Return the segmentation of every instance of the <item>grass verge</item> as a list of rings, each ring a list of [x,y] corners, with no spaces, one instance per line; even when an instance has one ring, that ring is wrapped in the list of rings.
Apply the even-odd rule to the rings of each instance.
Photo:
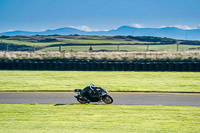
[[[37,104],[29,105],[14,105],[2,104],[0,107],[0,131],[7,133],[20,133],[27,132],[31,133],[36,132],[44,132],[53,133],[57,132],[78,133],[82,132],[83,133],[96,132],[94,133],[103,132],[116,133],[139,132],[143,133],[146,132],[150,133],[161,132],[178,132],[182,133],[195,132],[200,132],[200,107],[192,107],[160,106],[161,105],[153,106],[138,106],[116,105],[64,105],[60,106],[52,105],[41,105]]]
[[[37,52],[33,53],[27,52],[0,52],[0,59],[5,60],[3,59],[16,60],[20,59],[19,60],[23,59],[26,60],[30,59],[49,60],[53,60],[51,59],[57,60],[61,59],[61,60],[65,59],[76,60],[80,60],[87,61],[85,60],[100,61],[123,61],[121,62],[128,61],[173,61],[186,62],[184,61],[193,62],[197,61],[196,62],[200,61],[200,52],[195,51],[191,52],[192,51],[188,52]]]
[[[105,87],[109,91],[128,91],[163,92],[200,92],[200,74],[197,72],[122,72],[117,71],[111,72],[105,72],[83,71],[0,71],[0,91],[72,91],[78,88],[83,88],[91,83],[95,83],[97,87],[98,86]]]

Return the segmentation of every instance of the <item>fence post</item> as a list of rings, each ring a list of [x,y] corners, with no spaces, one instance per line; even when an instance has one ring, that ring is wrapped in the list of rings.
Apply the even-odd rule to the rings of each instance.
[[[59,52],[62,52],[62,45],[59,45]]]
[[[149,50],[149,44],[147,44],[147,53]]]
[[[178,53],[179,49],[179,44],[177,42],[177,48],[176,50]]]
[[[33,53],[35,53],[35,45],[33,45]]]

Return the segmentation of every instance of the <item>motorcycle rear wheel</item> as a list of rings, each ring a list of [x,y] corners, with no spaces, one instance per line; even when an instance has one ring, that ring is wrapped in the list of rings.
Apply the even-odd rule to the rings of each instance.
[[[108,95],[106,96],[102,99],[103,102],[107,104],[111,104],[113,101],[112,97]]]

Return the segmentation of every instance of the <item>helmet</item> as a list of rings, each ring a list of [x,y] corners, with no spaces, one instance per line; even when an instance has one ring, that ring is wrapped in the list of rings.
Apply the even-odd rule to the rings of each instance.
[[[96,86],[92,83],[91,82],[90,87],[93,91],[93,87],[94,87]]]

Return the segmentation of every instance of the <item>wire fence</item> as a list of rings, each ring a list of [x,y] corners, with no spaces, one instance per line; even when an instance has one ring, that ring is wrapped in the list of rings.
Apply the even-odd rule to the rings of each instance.
[[[130,44],[87,44],[64,44],[60,45],[56,44],[56,45],[47,46],[41,47],[43,46],[38,47],[34,46],[20,45],[7,44],[5,45],[0,45],[0,51],[7,51],[5,52],[14,51],[28,51],[32,52],[39,51],[47,52],[56,51],[63,52],[61,51],[72,52],[114,52],[118,51],[125,52],[172,52],[191,51],[200,51],[200,45],[195,45],[175,44],[161,44],[163,45],[137,44],[132,45]]]
[[[170,44],[166,45],[84,45],[66,46],[67,45],[63,46],[62,45],[55,47],[47,47],[40,50],[41,51],[59,51],[76,52],[88,52],[86,51],[95,52],[111,52],[115,51],[128,52],[132,51],[133,52],[161,52],[165,51],[170,52],[190,51],[200,51],[200,45],[192,45],[174,44]]]

